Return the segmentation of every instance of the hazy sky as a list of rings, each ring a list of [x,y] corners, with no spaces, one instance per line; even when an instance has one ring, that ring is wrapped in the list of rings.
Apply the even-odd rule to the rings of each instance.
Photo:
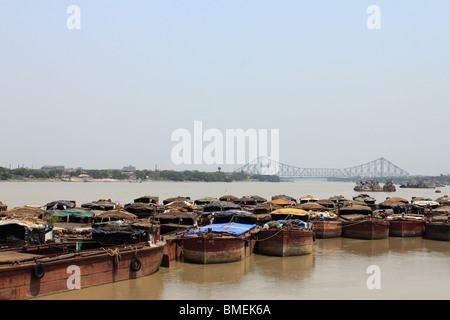
[[[170,154],[176,143],[171,141],[171,134],[179,127],[193,132],[194,121],[202,121],[203,129],[272,129],[279,129],[279,158],[281,162],[301,167],[343,168],[357,165],[384,157],[412,174],[450,174],[449,122],[450,118],[450,1],[378,1],[312,1],[218,0],[80,1],[55,1],[0,0],[0,110],[2,134],[0,138],[1,167],[57,165],[88,168],[120,168],[131,163],[139,169],[185,169],[214,170],[220,165],[225,171],[239,168],[239,164],[175,165]],[[376,18],[366,10],[371,5],[379,6],[379,29],[368,29],[367,20]],[[79,21],[71,12],[66,11],[71,4],[80,8]],[[80,22],[80,29],[68,29],[67,19]]]

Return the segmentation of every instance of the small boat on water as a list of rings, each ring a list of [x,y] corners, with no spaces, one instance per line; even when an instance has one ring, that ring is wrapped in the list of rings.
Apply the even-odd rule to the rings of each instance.
[[[435,188],[436,186],[434,182],[428,181],[419,181],[413,180],[411,181],[410,181],[405,184],[400,185],[400,188],[424,188],[422,189],[429,188]]]
[[[186,261],[205,264],[222,263],[238,261],[242,260],[248,257],[253,251],[256,239],[256,233],[260,230],[256,223],[256,216],[251,213],[243,211],[230,211],[217,212],[213,213],[213,219],[211,224],[197,228],[187,233],[183,238],[183,254]]]
[[[396,186],[395,188],[394,181],[391,179],[387,179],[389,180],[386,180],[383,187],[383,191],[386,192],[395,192],[396,190]]]
[[[4,249],[0,250],[0,299],[24,299],[102,284],[141,277],[152,274],[158,270],[161,263],[165,241],[160,240],[158,235],[153,232],[158,226],[154,224],[149,228],[142,225],[125,227],[123,224],[117,223],[118,228],[99,228],[97,235],[101,242],[95,239],[76,242],[57,242]],[[104,241],[121,234],[121,240],[119,245],[108,244]],[[126,239],[136,238],[137,235],[144,236],[146,241],[122,241]]]
[[[372,240],[377,239],[386,239],[389,235],[389,221],[373,215],[373,211],[370,207],[361,205],[352,205],[345,207],[339,209],[339,216],[342,222],[342,237],[351,238]]]
[[[383,188],[380,186],[378,181],[374,180],[370,180],[366,181],[362,180],[358,180],[360,181],[357,181],[355,186],[353,190],[361,192],[361,191],[366,192],[379,192],[383,191]]]
[[[293,208],[286,208],[277,210],[271,212],[272,221],[264,225],[263,229],[258,232],[257,252],[261,254],[276,256],[297,256],[311,254],[313,250],[313,244],[314,238],[313,225],[307,221],[309,216],[307,212],[301,209]]]

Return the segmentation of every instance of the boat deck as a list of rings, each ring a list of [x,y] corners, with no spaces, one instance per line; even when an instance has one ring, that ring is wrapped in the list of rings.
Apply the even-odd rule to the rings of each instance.
[[[41,255],[26,253],[22,253],[11,251],[3,251],[5,252],[0,252],[0,264],[9,263],[19,262],[22,261],[26,261],[44,257],[45,256]]]

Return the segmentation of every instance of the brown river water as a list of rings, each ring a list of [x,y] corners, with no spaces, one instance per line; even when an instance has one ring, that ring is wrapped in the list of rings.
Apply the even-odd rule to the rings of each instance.
[[[390,238],[380,240],[363,240],[342,238],[328,239],[316,239],[313,254],[295,257],[273,257],[253,254],[243,261],[223,264],[202,265],[172,260],[169,267],[161,267],[159,271],[146,277],[40,297],[35,299],[57,300],[238,300],[361,299],[429,299],[450,300],[450,242],[424,239],[420,237],[410,238]],[[174,196],[189,196],[193,199],[209,196],[218,197],[227,194],[239,196],[259,195],[269,199],[272,195],[285,194],[298,198],[307,195],[313,195],[323,198],[340,195],[350,198],[358,194],[353,189],[354,183],[317,181],[299,181],[275,183],[247,182],[243,183],[196,183],[150,182],[137,183],[121,182],[0,182],[1,200],[11,208],[24,205],[43,205],[54,200],[76,200],[78,205],[105,197],[126,204],[143,195],[159,196],[161,200]],[[398,189],[395,193],[370,193],[379,203],[387,197],[397,196],[409,199],[415,195],[435,199],[444,194],[450,194],[450,187],[444,187],[441,194],[437,194],[434,189]]]

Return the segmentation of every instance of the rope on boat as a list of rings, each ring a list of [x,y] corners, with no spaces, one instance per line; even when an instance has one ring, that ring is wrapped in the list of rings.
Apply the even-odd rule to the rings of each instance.
[[[121,259],[120,251],[117,247],[115,250],[109,249],[111,248],[106,249],[102,247],[102,248],[106,253],[112,257],[114,257],[114,264],[117,268],[118,267],[119,263]]]
[[[135,246],[134,247],[130,245],[129,248],[130,250],[134,251],[135,255],[136,259],[137,257],[138,248],[139,247]]]
[[[345,227],[357,225],[357,224],[362,223],[367,221],[369,220],[363,220],[353,223],[345,225],[343,223],[341,226],[342,228]]]
[[[280,233],[282,231],[283,231],[282,227],[281,229],[277,231],[277,232],[270,236],[266,238],[262,239],[254,239],[254,241],[258,242],[267,240],[272,238],[273,237],[274,237]]]

